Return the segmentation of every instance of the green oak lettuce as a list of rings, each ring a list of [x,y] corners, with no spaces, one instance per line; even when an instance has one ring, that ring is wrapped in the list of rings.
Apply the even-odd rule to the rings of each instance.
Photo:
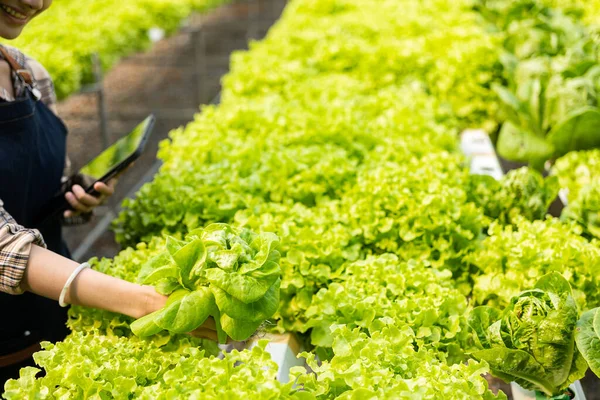
[[[471,266],[471,277],[474,282],[472,286],[472,297],[476,305],[506,306],[512,297],[524,290],[533,286],[537,280],[547,273],[554,271],[561,273],[570,283],[573,289],[573,294],[579,306],[584,309],[600,306],[600,248],[581,236],[581,231],[578,227],[566,225],[553,217],[545,220],[531,221],[521,220],[514,226],[503,226],[493,222],[488,231],[489,236],[480,242],[477,249],[464,257],[464,261]]]
[[[204,342],[186,335],[173,339],[169,342],[144,340],[135,337],[119,338],[100,335],[87,335],[80,332],[70,335],[65,341],[54,344],[42,342],[42,350],[34,355],[35,362],[46,372],[44,376],[36,376],[41,369],[29,367],[21,369],[20,379],[7,381],[2,398],[9,400],[34,399],[46,400],[55,399],[134,399],[156,400],[179,399],[245,399],[257,397],[263,399],[288,399],[311,400],[314,396],[300,394],[292,387],[293,383],[283,384],[277,381],[277,366],[265,349],[266,345],[264,341],[251,350],[235,351],[216,357],[216,345],[208,340]]]
[[[204,228],[194,230],[187,235],[184,241],[169,236],[166,241],[166,250],[148,261],[141,270],[139,279],[142,283],[154,285],[159,293],[170,296],[164,308],[141,318],[131,324],[132,332],[141,337],[151,336],[165,330],[174,333],[184,333],[192,331],[204,323],[209,316],[214,318],[220,342],[224,342],[227,335],[235,340],[245,340],[255,332],[262,323],[276,312],[279,305],[280,269],[279,265],[280,253],[276,250],[279,243],[278,237],[270,233],[256,234],[246,229],[237,229],[225,224],[212,224]]]
[[[595,150],[572,152],[556,160],[552,168],[552,174],[557,176],[560,184],[561,188],[566,190],[567,196],[569,202],[575,201],[579,196],[580,191],[585,187],[591,184],[594,178],[600,176],[600,148]]]
[[[469,324],[473,331],[477,349],[470,353],[476,359],[488,362],[494,375],[508,382],[513,381],[527,389],[540,391],[548,396],[561,394],[572,382],[583,377],[587,368],[587,364],[575,346],[575,330],[579,313],[568,281],[558,273],[552,272],[540,278],[533,289],[527,290],[512,298],[507,308],[502,311],[485,306],[475,308],[469,316]]]
[[[600,239],[600,178],[596,177],[589,184],[581,189],[577,197],[574,201],[568,204],[561,215],[561,219],[574,222],[581,227],[584,235],[591,239]]]
[[[313,353],[303,353],[308,365],[316,373],[306,374],[303,367],[292,368],[292,375],[307,393],[315,394],[319,399],[357,400],[362,399],[437,399],[452,400],[475,399],[507,399],[502,391],[496,397],[488,388],[487,382],[481,375],[488,372],[487,363],[470,360],[466,363],[450,364],[444,361],[441,353],[416,347],[414,334],[408,326],[395,324],[390,318],[379,318],[374,321],[379,327],[369,335],[361,330],[342,324],[332,326],[332,350],[333,356],[330,360],[318,361]]]
[[[467,300],[453,285],[450,271],[433,269],[413,261],[403,262],[395,254],[384,254],[379,256],[371,256],[366,259],[344,266],[344,274],[332,283],[315,294],[305,314],[308,319],[304,329],[310,329],[312,344],[321,347],[332,347],[333,340],[332,328],[342,323],[351,329],[357,328],[372,335],[381,328],[381,320],[393,321],[394,326],[408,326],[414,333],[416,342],[420,348],[440,349],[449,353],[459,354],[468,331],[464,316],[467,311]]]

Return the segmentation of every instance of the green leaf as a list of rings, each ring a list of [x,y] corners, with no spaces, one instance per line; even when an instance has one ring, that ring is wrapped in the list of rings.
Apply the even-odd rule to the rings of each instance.
[[[538,136],[515,125],[510,121],[503,124],[502,128],[499,134],[497,148],[500,155],[508,160],[520,162],[531,162],[537,165],[553,156],[555,149],[552,143],[543,138],[538,137]]]
[[[204,245],[200,239],[196,239],[183,245],[180,249],[175,252],[172,256],[179,268],[179,275],[183,286],[191,290],[195,289],[195,281],[194,276],[199,276],[202,270],[205,266],[207,255]]]
[[[214,286],[211,289],[215,297],[216,304],[221,311],[233,318],[252,321],[262,321],[272,317],[279,307],[280,280],[278,279],[268,290],[261,299],[255,302],[247,304],[237,299],[221,289]]]
[[[165,252],[160,254],[153,257],[147,262],[143,265],[139,273],[138,278],[138,282],[147,284],[151,284],[163,278],[168,278],[166,277],[171,276],[168,268],[173,265],[173,261],[169,254]],[[172,277],[177,277],[176,268],[174,269],[175,273]],[[156,273],[157,270],[161,270],[163,272]]]
[[[554,271],[547,274],[541,277],[535,284],[535,288],[546,292],[553,293],[557,295],[564,301],[568,296],[572,296],[572,290],[571,286],[567,280],[558,272]],[[553,304],[557,309],[562,306],[559,304]]]
[[[221,313],[216,303],[213,303],[212,308],[211,306],[210,316],[213,317],[217,334],[218,343],[222,344],[226,344],[228,339],[227,333],[223,329],[221,322]]]
[[[224,332],[235,341],[242,341],[246,340],[253,335],[256,331],[261,325],[263,321],[252,321],[237,319],[232,318],[226,314],[222,313],[220,320],[221,325]]]
[[[531,390],[539,390],[550,396],[557,394],[557,389],[548,381],[544,379],[546,372],[542,366],[529,354],[525,351],[519,350],[496,347],[497,348],[480,350],[472,353],[473,358],[485,361],[489,364],[493,374],[501,375],[506,378],[513,377],[513,380],[525,388]]]
[[[485,349],[492,347],[493,341],[491,338],[489,329],[492,324],[501,319],[502,315],[502,312],[493,307],[481,306],[473,309],[469,315],[468,322],[469,327],[475,332],[478,342],[478,347]]]
[[[600,326],[600,308],[596,308],[591,310],[584,312],[578,322],[575,334],[575,338],[577,345],[579,351],[588,363],[590,368],[596,375],[600,377],[600,335],[598,334]]]
[[[279,278],[280,272],[279,266],[275,263],[271,262],[267,262],[258,270],[252,271],[246,275],[241,275],[235,272],[226,271],[219,268],[211,268],[206,271],[206,278],[212,284],[218,287],[237,299],[247,304],[255,302],[259,300]]]
[[[577,109],[571,112],[558,124],[548,134],[547,139],[553,146],[555,150],[555,156],[561,156],[571,151],[580,150],[585,150],[600,147],[600,110],[596,107],[588,107],[590,106]]]
[[[561,388],[563,390],[568,388],[572,383],[584,378],[588,369],[588,363],[581,353],[577,349],[574,353],[573,361],[571,367],[568,377],[565,381]]]
[[[178,298],[173,302],[169,304],[156,315],[155,321],[157,326],[174,333],[185,333],[190,332],[202,325],[209,316],[214,299],[212,294],[209,288],[204,287],[190,293],[181,295],[182,292],[175,292]]]
[[[131,323],[130,328],[134,334],[140,337],[147,337],[152,336],[158,333],[164,329],[157,325],[156,320],[161,311],[162,310],[157,311],[140,318],[135,321]]]
[[[185,246],[186,242],[181,240],[179,240],[171,236],[168,236],[166,242],[166,246],[168,253],[172,256],[178,252],[181,248]]]
[[[180,281],[176,278],[169,278],[160,281],[155,284],[155,288],[158,293],[168,296],[169,295],[174,291],[180,288],[181,288]]]
[[[178,278],[178,270],[177,266],[173,265],[165,265],[154,270],[146,275],[142,282],[144,284],[156,284],[157,282],[166,281],[164,282],[174,279]]]
[[[497,84],[493,84],[492,87],[493,91],[497,94],[501,101],[512,111],[513,111],[513,115],[518,115],[525,110],[524,106],[514,94],[509,90],[505,87]]]

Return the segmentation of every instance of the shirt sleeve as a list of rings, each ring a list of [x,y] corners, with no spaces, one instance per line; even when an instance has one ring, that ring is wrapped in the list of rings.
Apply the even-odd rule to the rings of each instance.
[[[0,292],[11,294],[20,294],[24,292],[20,285],[28,262],[32,245],[36,245],[46,247],[45,243],[39,231],[25,228],[17,224],[15,220],[9,215],[3,207],[2,201],[0,199]]]

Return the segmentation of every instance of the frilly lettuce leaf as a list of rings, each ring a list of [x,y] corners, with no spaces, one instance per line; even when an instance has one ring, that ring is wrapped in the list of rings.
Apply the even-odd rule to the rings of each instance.
[[[572,221],[581,227],[585,236],[592,239],[600,239],[600,178],[595,177],[592,182],[580,190],[577,197],[564,209],[561,215],[561,219],[565,221]]]

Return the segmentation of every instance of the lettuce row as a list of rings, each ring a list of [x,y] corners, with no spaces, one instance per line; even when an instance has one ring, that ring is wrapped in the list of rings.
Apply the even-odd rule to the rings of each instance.
[[[251,209],[263,202],[300,202],[311,208],[323,198],[336,199],[357,182],[353,173],[368,158],[378,159],[382,167],[388,158],[399,164],[434,153],[457,150],[456,130],[466,123],[478,124],[489,120],[497,105],[489,88],[497,67],[496,41],[480,24],[468,1],[428,0],[420,5],[412,1],[326,1],[289,4],[284,15],[265,40],[253,44],[250,52],[236,52],[232,58],[232,71],[224,80],[222,103],[219,107],[207,107],[186,128],[172,133],[172,143],[163,143],[160,154],[164,166],[154,181],[142,189],[135,200],[126,202],[126,209],[115,223],[118,240],[127,246],[163,232],[186,232],[213,222],[231,223],[237,211]],[[304,157],[308,150],[322,157]],[[269,73],[264,75],[264,65],[271,65]]]
[[[118,241],[126,245],[135,245],[139,240],[148,241],[154,234],[186,232],[213,222],[231,223],[239,211],[251,210],[266,202],[286,205],[299,204],[312,208],[324,201],[340,199],[356,182],[357,171],[366,168],[365,163],[393,161],[399,164],[412,159],[414,163],[429,153],[447,152],[456,148],[455,132],[444,128],[436,119],[442,119],[444,112],[439,102],[427,97],[420,87],[392,86],[368,96],[363,94],[339,99],[333,104],[315,105],[311,98],[290,102],[280,95],[249,100],[243,99],[229,106],[209,107],[184,129],[171,132],[172,142],[162,142],[160,154],[165,164],[153,181],[142,188],[135,200],[126,200],[126,207],[114,224]],[[324,81],[318,89],[335,91],[338,82]],[[371,131],[387,132],[376,137]],[[385,110],[385,118],[381,118],[382,106]],[[248,131],[257,133],[248,137]]]
[[[314,399],[314,396],[300,396],[291,384],[281,384],[276,380],[277,367],[265,350],[266,342],[261,343],[250,351],[234,351],[215,358],[217,350],[214,342],[197,340],[188,336],[169,341],[145,340],[135,338],[118,338],[99,335],[88,335],[78,332],[70,335],[65,341],[55,344],[43,342],[43,350],[34,355],[35,361],[46,372],[43,377],[36,377],[40,369],[29,367],[22,369],[20,380],[12,380],[7,383],[3,395],[4,399],[69,399],[73,398],[104,399],[123,399],[130,398],[160,400],[179,398],[217,399],[222,398],[242,399],[257,396],[262,399]]]
[[[141,283],[154,285],[159,293],[169,296],[165,307],[141,318],[131,324],[132,333],[142,337],[152,336],[164,330],[174,333],[185,333],[190,332],[202,325],[210,315],[214,318],[220,343],[225,343],[227,336],[239,341],[249,338],[264,321],[272,316],[278,308],[281,271],[279,265],[280,254],[276,249],[279,243],[277,236],[269,233],[255,234],[248,230],[239,230],[225,224],[212,224],[204,228],[191,231],[183,241],[169,236],[166,241],[166,250],[152,258],[141,269],[139,279]]]
[[[305,313],[307,320],[303,330],[310,330],[312,344],[319,347],[331,347],[334,341],[332,330],[337,326],[343,325],[349,329],[357,328],[371,336],[381,329],[381,321],[385,320],[389,324],[406,327],[413,332],[415,344],[420,348],[434,349],[447,353],[457,361],[462,359],[460,350],[468,341],[468,331],[464,317],[467,310],[467,299],[454,287],[449,270],[442,271],[426,267],[413,261],[406,263],[393,254],[377,255],[345,266],[343,275],[315,294]]]
[[[595,128],[600,121],[600,105],[597,100],[600,66],[597,59],[598,43],[592,31],[582,24],[578,15],[564,13],[558,8],[552,8],[538,0],[505,1],[501,0],[480,0],[476,2],[479,11],[498,29],[503,40],[504,51],[500,59],[503,68],[504,82],[497,82],[492,87],[503,106],[498,118],[502,123],[498,138],[497,147],[499,154],[510,160],[528,162],[536,169],[543,170],[545,161],[557,158],[571,151],[592,149],[600,146],[600,140]]]
[[[416,348],[414,344],[414,334],[408,326],[396,324],[388,318],[379,318],[373,321],[377,328],[369,335],[357,328],[353,329],[345,325],[335,325],[331,327],[333,340],[332,347],[333,357],[329,360],[319,362],[313,353],[304,353],[309,367],[316,373],[306,374],[303,367],[292,368],[291,374],[307,393],[313,393],[320,399],[339,399],[343,400],[360,399],[437,399],[460,400],[468,398],[473,399],[506,399],[506,395],[500,391],[496,397],[488,388],[487,381],[480,376],[487,371],[487,363],[470,360],[466,363],[450,365],[439,358],[439,354],[434,351]]]
[[[506,306],[512,297],[534,285],[537,280],[547,273],[555,271],[563,275],[573,287],[573,295],[582,310],[600,306],[600,248],[581,236],[581,228],[562,224],[559,220],[550,218],[542,221],[520,221],[514,226],[504,227],[497,223],[493,223],[488,230],[488,236],[480,244],[476,250],[464,257],[463,261],[471,265],[471,276],[473,280],[472,293],[474,304],[479,305]]]
[[[91,54],[97,51],[105,70],[111,68],[120,58],[137,51],[147,49],[151,44],[148,33],[151,28],[162,28],[168,33],[174,32],[185,18],[195,11],[205,11],[227,2],[227,0],[179,0],[175,3],[168,0],[136,0],[128,1],[126,7],[119,0],[104,0],[100,2],[90,2],[83,5],[67,0],[57,0],[51,8],[43,14],[42,18],[33,20],[20,37],[10,43],[38,61],[47,69],[53,79],[58,97],[63,98],[80,89],[82,85],[93,82]]]

